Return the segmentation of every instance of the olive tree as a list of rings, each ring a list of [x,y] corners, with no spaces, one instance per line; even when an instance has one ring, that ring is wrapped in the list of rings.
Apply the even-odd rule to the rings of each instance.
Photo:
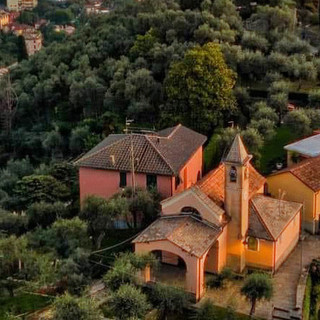
[[[264,299],[271,299],[273,292],[273,285],[271,280],[269,276],[265,274],[259,273],[253,273],[247,277],[241,289],[241,293],[251,302],[251,306],[250,315],[252,316],[255,311],[257,301]]]

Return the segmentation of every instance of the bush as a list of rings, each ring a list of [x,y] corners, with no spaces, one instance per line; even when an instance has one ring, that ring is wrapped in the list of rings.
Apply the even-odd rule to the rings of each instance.
[[[42,202],[38,202],[32,204],[27,210],[27,215],[29,219],[29,227],[32,228],[39,226],[46,227],[50,225],[58,218],[64,218],[67,214],[67,209],[65,205],[61,202],[50,203]]]
[[[141,255],[132,253],[124,253],[116,258],[113,268],[104,276],[104,281],[107,287],[112,290],[116,290],[120,288],[124,284],[137,284],[137,271],[144,269],[148,264],[152,267],[157,267],[159,261],[151,254],[145,254]]]
[[[53,315],[53,320],[101,320],[102,315],[96,303],[92,299],[85,297],[77,298],[73,297],[68,294],[66,294],[57,298],[54,304]]]
[[[224,287],[226,280],[230,280],[234,278],[234,275],[231,269],[229,268],[225,268],[219,273],[214,275],[207,281],[206,285],[210,288],[219,288]]]
[[[116,263],[112,269],[108,271],[108,272],[104,277],[103,279],[107,287],[113,291],[119,289],[122,285],[127,284],[135,284],[137,283],[136,274],[137,270],[129,263],[122,261],[117,263]]]
[[[189,302],[189,298],[185,291],[179,288],[174,287],[158,283],[158,284],[154,285],[151,292],[151,299],[154,306],[160,311],[162,319],[165,319],[168,314],[171,313],[178,314],[182,314],[184,309],[188,306]]]
[[[28,220],[26,216],[18,215],[19,214],[14,214],[10,212],[2,211],[0,208],[0,232],[3,231],[7,234],[10,235],[14,234],[16,235],[20,235],[26,232],[27,230]]]
[[[132,318],[137,319],[143,319],[147,312],[151,307],[147,300],[147,296],[141,292],[142,291],[129,284],[123,284],[114,294],[113,292],[110,304],[116,319],[125,320]]]
[[[214,320],[218,319],[216,314],[214,306],[210,300],[205,300],[205,301],[201,303],[200,307],[196,310],[196,313],[194,317],[192,318],[195,320]]]

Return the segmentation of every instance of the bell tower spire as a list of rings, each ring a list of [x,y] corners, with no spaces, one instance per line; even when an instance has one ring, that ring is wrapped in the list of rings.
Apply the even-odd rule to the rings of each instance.
[[[228,227],[228,237],[229,247],[227,259],[227,264],[236,271],[241,272],[245,266],[245,257],[244,244],[245,238],[248,228],[249,204],[249,164],[252,157],[247,151],[239,134],[237,134],[224,161],[225,169],[225,207],[226,213],[230,216],[231,220]]]

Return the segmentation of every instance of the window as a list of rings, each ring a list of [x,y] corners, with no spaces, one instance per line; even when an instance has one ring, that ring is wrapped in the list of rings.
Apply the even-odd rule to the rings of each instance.
[[[187,206],[188,207],[183,207],[181,210],[182,213],[187,213],[191,214],[201,220],[202,220],[201,214],[200,214],[198,210],[193,207]]]
[[[247,241],[248,249],[254,251],[258,251],[258,239],[257,239],[253,237],[248,237]]]
[[[230,182],[236,182],[237,180],[237,169],[233,166],[232,166],[229,173],[230,178]]]
[[[122,189],[123,188],[127,186],[127,176],[126,172],[120,172],[120,181],[119,185]]]
[[[157,186],[157,176],[155,175],[148,174],[146,178],[147,180],[147,188],[156,188]]]

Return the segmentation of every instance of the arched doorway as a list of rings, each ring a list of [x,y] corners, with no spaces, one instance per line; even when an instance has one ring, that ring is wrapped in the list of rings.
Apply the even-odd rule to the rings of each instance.
[[[159,264],[157,268],[151,270],[151,276],[150,280],[153,282],[157,282],[169,284],[173,286],[184,288],[186,287],[186,281],[187,267],[186,263],[183,258],[173,253],[167,251],[161,250],[156,250],[151,252],[159,259]]]

